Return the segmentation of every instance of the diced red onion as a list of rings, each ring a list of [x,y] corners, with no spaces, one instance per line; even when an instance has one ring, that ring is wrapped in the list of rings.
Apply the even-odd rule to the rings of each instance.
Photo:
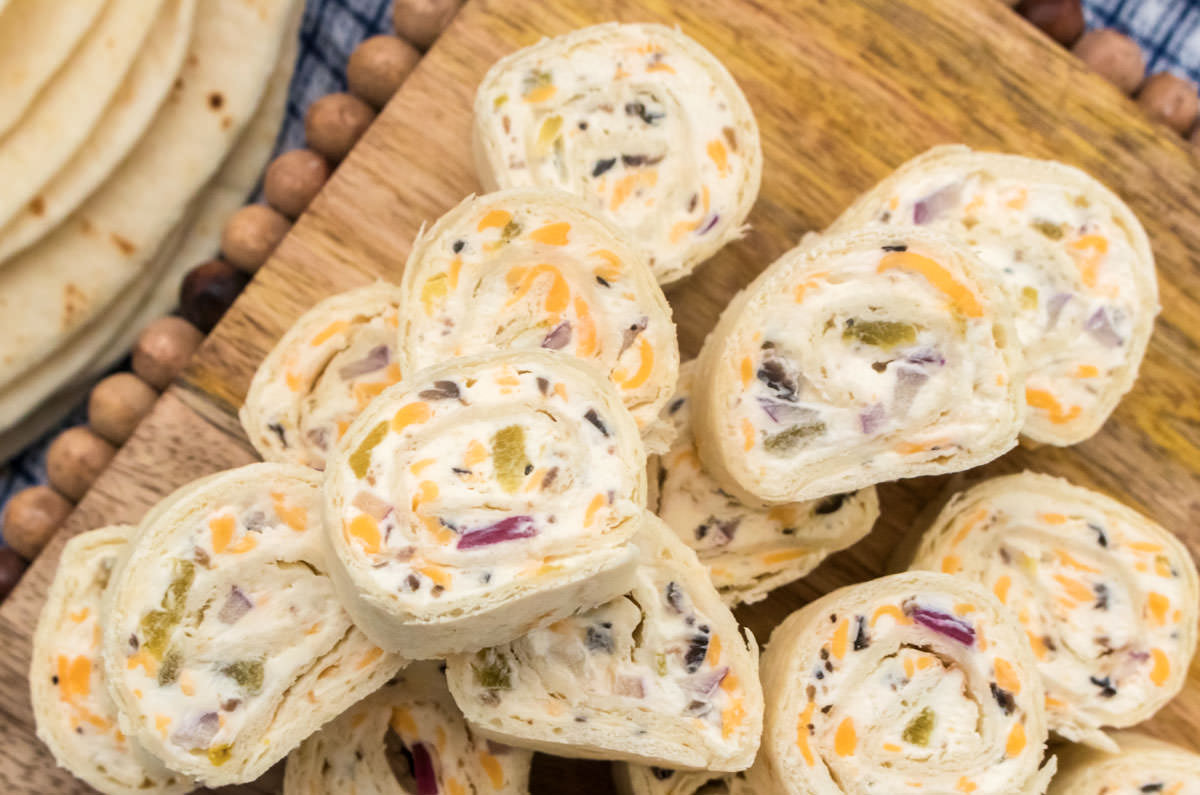
[[[813,421],[818,413],[813,409],[767,398],[758,397],[757,401],[759,405],[772,421],[778,423],[797,424]]]
[[[714,213],[711,217],[698,232],[699,236],[705,234],[713,229],[718,222],[720,218],[719,214]]]
[[[868,435],[872,434],[882,425],[886,418],[887,414],[885,409],[882,404],[874,404],[866,411],[860,413],[859,418],[862,433]]]
[[[413,760],[413,773],[417,790],[417,795],[438,795],[439,791],[436,774],[430,752],[423,743],[413,743],[409,750]]]
[[[897,372],[897,383],[893,405],[893,411],[898,415],[902,416],[906,414],[920,389],[930,377],[923,372],[906,367],[898,367]]]
[[[938,366],[944,366],[946,363],[946,359],[938,350],[931,348],[920,348],[910,353],[905,357],[908,362],[916,364],[932,364]]]
[[[1047,302],[1048,319],[1047,328],[1053,328],[1056,324],[1062,311],[1065,306],[1072,298],[1074,294],[1068,293],[1057,293],[1050,298]]]
[[[234,585],[218,614],[218,619],[224,624],[234,624],[253,608],[253,604],[241,589]]]
[[[553,328],[546,336],[541,344],[542,348],[557,350],[566,346],[570,341],[572,334],[572,327],[570,321],[562,321]]]
[[[728,666],[723,666],[690,678],[688,684],[688,688],[696,693],[710,698],[715,692],[730,670]]]
[[[481,528],[467,532],[460,536],[457,543],[457,549],[468,549],[535,536],[537,532],[533,518],[527,515],[520,515],[507,517],[499,521]]]
[[[363,358],[345,365],[338,369],[338,376],[343,380],[347,380],[382,369],[390,363],[390,349],[384,344],[371,349]]]
[[[1086,321],[1085,328],[1092,337],[1106,347],[1113,348],[1121,346],[1124,341],[1116,331],[1106,308],[1101,306]]]
[[[917,607],[912,610],[912,618],[918,623],[937,633],[968,646],[973,646],[975,638],[975,631],[971,625],[959,618],[942,612],[925,608]]]
[[[368,491],[362,490],[357,493],[352,501],[352,505],[378,521],[384,519],[392,512],[393,508],[389,503]]]
[[[913,223],[917,225],[925,224],[935,219],[942,213],[959,202],[961,183],[952,183],[917,201],[913,209]]]
[[[626,675],[621,675],[616,678],[614,687],[616,694],[640,699],[645,698],[645,690],[643,681],[641,677]]]
[[[190,721],[185,723],[171,735],[171,742],[176,745],[189,750],[196,750],[207,749],[220,728],[220,720],[217,712],[206,712]]]

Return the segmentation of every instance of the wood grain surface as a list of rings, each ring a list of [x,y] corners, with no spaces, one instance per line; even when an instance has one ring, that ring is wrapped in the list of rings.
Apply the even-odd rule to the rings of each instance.
[[[766,162],[762,189],[746,238],[724,250],[690,279],[668,290],[685,356],[692,356],[729,297],[807,231],[824,227],[854,197],[905,160],[934,144],[951,142],[1057,159],[1082,167],[1122,195],[1146,224],[1158,259],[1163,310],[1137,384],[1099,436],[1073,448],[1020,448],[981,471],[989,475],[1026,468],[1058,474],[1113,495],[1183,536],[1193,555],[1200,558],[1200,193],[1199,165],[1176,136],[1146,120],[1131,102],[995,0],[640,0],[470,0],[207,342],[183,379],[166,394],[0,611],[0,788],[7,792],[68,793],[88,791],[55,765],[33,734],[26,679],[31,631],[65,537],[109,522],[136,520],[157,497],[198,476],[254,458],[234,417],[256,365],[293,319],[320,298],[380,277],[397,279],[416,230],[477,189],[470,152],[470,108],[475,86],[494,59],[541,37],[612,19],[674,23],[718,55],[742,86],[760,121]],[[811,577],[738,614],[762,641],[784,616],[830,588],[882,574],[918,512],[945,484],[944,479],[921,479],[882,487],[883,516],[869,538],[826,562]],[[534,793],[600,793],[612,791],[604,765],[538,758]],[[1182,695],[1145,726],[1150,732],[1200,751],[1200,662]],[[277,771],[239,793],[277,791]]]

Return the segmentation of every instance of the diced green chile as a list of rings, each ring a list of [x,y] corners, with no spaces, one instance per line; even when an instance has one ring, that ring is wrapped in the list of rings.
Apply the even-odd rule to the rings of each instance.
[[[869,321],[857,320],[848,322],[843,332],[843,340],[855,339],[864,344],[888,350],[902,344],[910,344],[915,342],[917,330],[915,324],[895,321]]]
[[[494,649],[488,649],[477,651],[475,660],[471,665],[476,683],[481,686],[490,689],[499,689],[508,690],[512,688],[511,669],[508,660]]]
[[[826,430],[826,425],[822,420],[812,423],[797,425],[791,427],[779,433],[765,437],[764,444],[767,450],[776,453],[786,453],[793,450],[806,440],[824,434]]]
[[[182,656],[178,650],[172,649],[166,653],[159,668],[157,676],[157,685],[164,686],[172,684],[178,679],[182,661]]]
[[[221,673],[233,680],[248,694],[253,695],[261,691],[264,678],[264,663],[260,660],[240,660],[225,666],[221,669]]]
[[[1030,223],[1034,229],[1044,236],[1052,240],[1058,240],[1062,238],[1064,233],[1061,226],[1045,219],[1036,219]]]
[[[932,709],[926,707],[915,717],[911,720],[905,728],[902,735],[904,741],[910,744],[922,747],[927,746],[935,723],[935,714]]]
[[[169,642],[171,632],[181,621],[187,595],[194,581],[195,571],[194,562],[175,558],[173,562],[173,576],[163,596],[160,604],[162,609],[150,611],[139,622],[139,632],[141,636],[140,646],[157,659],[161,660]]]
[[[525,448],[525,435],[522,426],[514,424],[500,429],[492,438],[492,452],[497,479],[504,490],[509,493],[515,493],[524,480],[526,468],[530,465]]]
[[[370,465],[371,452],[385,437],[389,428],[389,423],[385,421],[375,426],[369,433],[357,449],[350,455],[349,462],[352,470],[357,478],[364,478]]]

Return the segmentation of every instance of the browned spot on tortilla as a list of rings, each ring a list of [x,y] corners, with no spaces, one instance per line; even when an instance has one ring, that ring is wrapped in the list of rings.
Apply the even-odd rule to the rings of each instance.
[[[110,233],[110,238],[122,253],[126,255],[132,255],[136,250],[136,246],[131,242],[125,238],[115,233]]]
[[[227,115],[222,117],[220,125],[222,130],[228,130],[232,126],[233,120],[231,116]]]
[[[197,56],[193,53],[189,53],[186,59],[186,64],[189,66],[193,66],[197,65],[198,61]]]
[[[95,232],[95,228],[88,218],[81,216],[80,221],[81,230],[83,234],[90,236],[94,235]]]
[[[211,109],[215,111],[223,107],[225,100],[223,96],[220,92],[211,92],[208,96],[208,104]]]
[[[86,293],[73,283],[66,283],[63,293],[61,326],[65,330],[70,330],[74,326],[78,316],[86,310],[88,303]]]
[[[43,197],[39,195],[34,197],[29,203],[28,209],[33,215],[41,217],[45,211],[45,201]]]

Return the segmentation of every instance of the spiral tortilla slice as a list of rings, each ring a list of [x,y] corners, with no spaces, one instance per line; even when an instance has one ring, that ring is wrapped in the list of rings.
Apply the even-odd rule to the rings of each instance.
[[[1125,731],[1111,734],[1119,751],[1114,753],[1084,746],[1072,746],[1060,752],[1059,771],[1051,782],[1048,795],[1200,795],[1200,755],[1163,741],[1133,732]]]
[[[679,771],[649,766],[621,763],[614,765],[614,775],[618,792],[622,795],[757,795],[750,786],[745,772],[723,774],[706,771]]]
[[[1171,533],[1113,499],[1050,476],[1026,473],[989,479],[953,497],[925,532],[912,567],[935,569],[970,578],[990,590],[1017,616],[1032,644],[1046,692],[1046,706],[1051,729],[1066,738],[1113,749],[1101,727],[1129,727],[1150,717],[1182,689],[1195,650],[1200,609],[1200,589],[1196,568],[1183,544]]]
[[[657,484],[656,512],[683,542],[695,550],[725,602],[731,606],[759,601],[774,589],[807,575],[830,554],[853,544],[868,534],[879,514],[879,501],[874,486],[807,502],[787,503],[768,509],[748,506],[723,491],[705,470],[698,457],[690,427],[693,360],[681,367],[679,389],[664,411],[665,420],[675,425],[675,441],[667,452],[650,460],[650,479]]]
[[[111,795],[133,795],[140,793],[163,795],[190,792],[196,785],[185,776],[169,770],[117,728],[117,709],[106,689],[100,660],[101,600],[114,568],[127,555],[133,527],[111,526],[80,534],[66,543],[40,616],[34,639],[30,671],[31,695],[38,736],[49,748],[58,764],[101,792]]]
[[[320,537],[319,474],[301,467],[264,462],[226,471],[181,488],[154,507],[143,520],[128,558],[116,571],[105,601],[103,651],[105,680],[121,714],[121,730],[171,767],[213,786],[253,780],[322,725],[389,680],[404,662],[383,652],[355,628],[334,594]]]
[[[1021,358],[1011,320],[1012,304],[977,258],[942,236],[913,229],[881,229],[815,239],[783,255],[731,302],[705,343],[697,363],[692,424],[703,465],[725,490],[747,504],[798,502],[859,489],[879,482],[969,469],[997,457],[1015,445],[1024,414]]]
[[[541,349],[565,352],[598,365],[608,376],[645,436],[661,446],[658,412],[672,394],[678,373],[679,353],[670,307],[642,258],[613,228],[587,210],[577,198],[557,191],[521,189],[468,198],[417,239],[404,271],[403,345],[415,370],[457,357],[492,350]]]
[[[972,150],[962,146],[939,146],[910,161],[858,200],[830,227],[832,232],[871,223],[918,224],[955,236],[971,246],[1019,301],[1015,328],[1029,369],[1025,394],[1029,410],[1023,433],[1035,441],[1058,445],[1072,445],[1095,434],[1134,382],[1159,310],[1154,260],[1145,231],[1135,215],[1114,193],[1084,172],[1061,163]]]
[[[399,380],[409,370],[400,341],[399,324],[401,289],[383,281],[324,299],[299,318],[264,359],[255,374],[238,417],[249,438],[264,460],[299,464],[323,470],[327,456],[353,420],[375,396]]]
[[[757,195],[761,178],[762,157],[757,124],[744,95],[724,66],[709,52],[679,31],[659,25],[608,23],[539,42],[498,61],[485,76],[475,97],[474,145],[478,174],[487,189],[528,186],[555,187],[573,192],[635,240],[660,283],[677,281],[739,234]]]
[[[736,771],[750,766],[758,747],[763,706],[757,668],[757,646],[748,632],[744,640],[735,619],[719,597],[695,555],[657,518],[648,514],[638,541],[641,552],[635,585],[628,593],[592,610],[574,615],[504,645],[447,660],[448,687],[468,720],[482,735],[562,756],[623,760],[674,768]]]
[[[1039,771],[1047,737],[1042,688],[1031,649],[1018,623],[992,595],[965,579],[927,572],[906,572],[839,589],[805,606],[775,629],[763,658],[762,681],[768,704],[762,749],[749,777],[759,792],[817,795],[848,793],[890,795],[909,791],[1003,795],[1043,793],[1054,768],[1053,759]]]
[[[635,552],[631,540],[641,524],[645,500],[644,454],[635,424],[611,385],[588,363],[546,352],[521,351],[468,357],[421,371],[380,395],[352,425],[329,460],[325,485],[327,535],[336,563],[332,573],[340,596],[363,631],[382,646],[418,660],[500,644],[575,612],[606,601],[630,588]]]
[[[336,793],[407,795],[527,795],[532,753],[477,738],[464,720],[449,693],[439,662],[413,663],[383,687],[309,738],[288,757],[282,795],[328,795]],[[393,736],[403,752],[389,750]]]

